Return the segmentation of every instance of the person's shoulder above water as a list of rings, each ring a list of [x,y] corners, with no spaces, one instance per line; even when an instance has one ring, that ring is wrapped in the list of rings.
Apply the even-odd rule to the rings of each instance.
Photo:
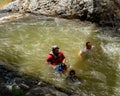
[[[90,51],[94,49],[95,46],[92,45],[91,42],[87,41],[89,42],[86,42],[86,47],[79,51],[78,56],[82,57],[81,56],[82,54]]]
[[[64,63],[65,61],[65,56],[62,51],[60,51],[58,46],[56,45],[52,46],[52,47],[51,51],[46,59],[47,63],[50,64],[59,65],[59,63]]]
[[[76,77],[76,73],[75,70],[70,70],[69,72],[69,76],[66,77],[66,81],[70,82],[71,83],[80,82],[81,80],[77,75]]]

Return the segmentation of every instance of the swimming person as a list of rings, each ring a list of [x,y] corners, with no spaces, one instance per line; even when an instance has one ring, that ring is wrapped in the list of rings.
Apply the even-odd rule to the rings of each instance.
[[[69,71],[69,76],[66,77],[66,80],[71,83],[80,82],[80,77],[79,79],[76,75],[75,69],[74,71],[73,69]]]
[[[86,47],[84,48],[80,51],[79,51],[78,55],[81,59],[82,55],[83,54],[88,53],[92,51],[94,48],[94,46],[90,43],[92,42],[86,42]]]

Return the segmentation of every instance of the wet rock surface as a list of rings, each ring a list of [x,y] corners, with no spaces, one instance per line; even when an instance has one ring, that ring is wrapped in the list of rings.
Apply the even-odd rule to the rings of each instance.
[[[56,87],[46,82],[44,82],[41,80],[36,79],[28,76],[22,75],[24,74],[18,74],[20,73],[11,68],[3,65],[0,65],[0,96],[70,96],[74,95],[70,92],[65,91],[60,88],[56,88]]]

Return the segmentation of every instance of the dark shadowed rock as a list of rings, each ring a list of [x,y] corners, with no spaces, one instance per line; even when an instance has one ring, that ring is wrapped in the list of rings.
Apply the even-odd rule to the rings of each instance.
[[[8,67],[4,65],[0,65],[0,96],[71,96],[69,95],[73,93],[69,92],[68,92],[60,88],[55,87],[55,86],[41,80],[28,76],[24,75],[24,74],[22,75],[18,74],[20,73],[16,71],[12,68]]]

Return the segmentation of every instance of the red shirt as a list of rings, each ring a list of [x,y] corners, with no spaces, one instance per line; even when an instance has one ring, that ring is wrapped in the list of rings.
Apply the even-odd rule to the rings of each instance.
[[[60,65],[58,64],[63,62],[61,61],[63,61],[65,57],[63,53],[64,52],[59,51],[59,55],[57,56],[56,56],[52,53],[49,54],[46,60],[46,61],[51,63],[51,64],[55,63],[56,65]]]

